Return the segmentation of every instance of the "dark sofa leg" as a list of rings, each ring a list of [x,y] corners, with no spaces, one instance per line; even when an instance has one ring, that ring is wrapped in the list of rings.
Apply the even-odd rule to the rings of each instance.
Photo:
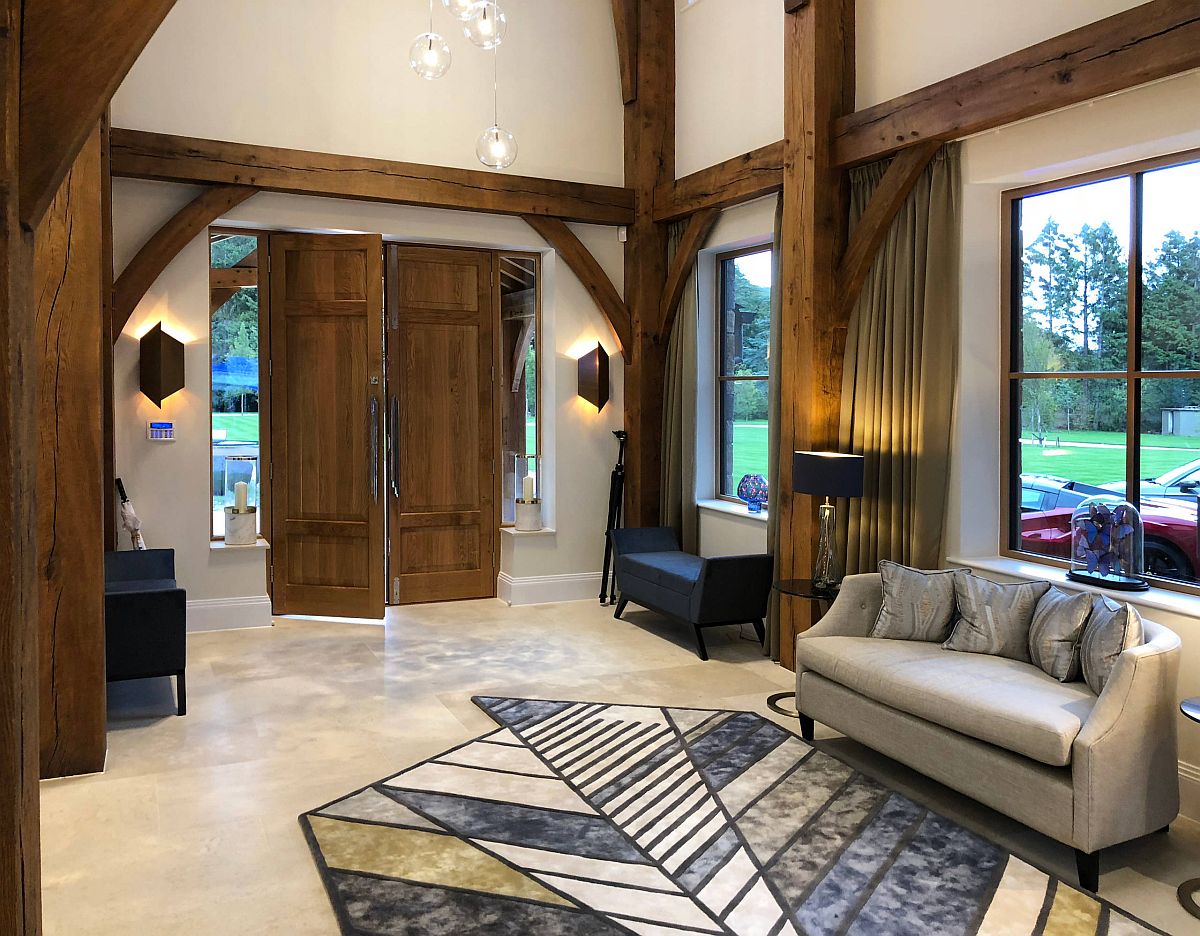
[[[614,618],[620,619],[628,603],[628,599],[623,596],[618,600],[614,614]]]
[[[181,669],[176,675],[177,707],[177,712],[178,716],[183,716],[187,714],[186,701],[186,687],[185,672]]]
[[[697,646],[697,650],[700,660],[707,661],[709,658],[703,635],[703,628],[699,625],[694,625]]]
[[[798,713],[801,730],[801,734],[804,740],[808,742],[813,742],[815,735],[815,724],[813,719],[807,716],[802,713]]]
[[[761,619],[754,622],[753,623],[760,644],[765,647],[766,637],[764,623]]]
[[[1100,877],[1100,852],[1086,853],[1076,849],[1075,851],[1079,883],[1081,888],[1092,893],[1098,893]]]

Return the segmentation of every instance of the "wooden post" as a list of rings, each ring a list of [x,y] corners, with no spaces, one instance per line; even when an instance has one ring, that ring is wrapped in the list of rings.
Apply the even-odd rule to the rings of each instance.
[[[849,205],[846,175],[832,164],[832,121],[853,109],[855,77],[854,58],[854,0],[823,0],[804,4],[789,3],[785,26],[785,121],[784,214],[780,256],[783,291],[780,307],[782,333],[780,459],[776,474],[780,509],[780,573],[782,578],[810,577],[816,538],[816,499],[790,493],[792,451],[832,449],[838,442],[841,382],[847,323],[837,300],[837,270],[845,247]],[[783,596],[780,604],[781,662],[794,669],[794,635],[811,625],[810,603]]]
[[[40,438],[36,492],[40,641],[40,741],[42,778],[61,777],[102,771],[106,752],[106,701],[104,609],[103,441],[104,357],[112,353],[103,320],[101,131],[97,127],[76,160],[39,225],[35,238],[34,291],[40,384],[38,430]]]
[[[625,107],[625,183],[635,191],[635,222],[628,228],[625,255],[625,300],[632,322],[632,339],[626,351],[625,385],[625,429],[630,433],[626,467],[626,518],[629,526],[658,525],[660,494],[662,405],[668,336],[659,333],[659,310],[667,279],[667,227],[654,221],[654,195],[656,186],[675,180],[675,12],[672,0],[640,0],[638,7],[636,98]]]
[[[38,775],[37,602],[34,572],[34,480],[36,468],[35,414],[37,373],[31,281],[33,238],[18,222],[18,139],[22,2],[7,0],[0,7],[0,78],[4,92],[0,96],[0,306],[0,492],[0,684],[0,933],[16,936],[38,936],[40,929],[40,873]]]

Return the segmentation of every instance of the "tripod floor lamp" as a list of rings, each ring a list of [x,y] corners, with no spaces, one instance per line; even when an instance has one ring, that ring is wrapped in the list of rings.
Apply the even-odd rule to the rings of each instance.
[[[864,488],[864,457],[826,452],[794,452],[792,492],[823,497],[826,501],[819,508],[819,541],[812,579],[814,589],[828,591],[836,588],[842,580],[841,566],[833,550],[836,526],[836,509],[832,498],[861,498]]]

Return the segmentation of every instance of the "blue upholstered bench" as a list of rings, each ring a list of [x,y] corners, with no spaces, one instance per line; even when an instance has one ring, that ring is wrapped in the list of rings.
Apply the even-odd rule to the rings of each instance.
[[[764,640],[764,620],[772,581],[773,561],[770,555],[735,556],[704,559],[681,551],[675,532],[671,528],[615,529],[610,533],[615,557],[616,583],[619,597],[614,617],[620,618],[629,602],[693,625],[700,659],[707,660],[708,656],[702,632],[704,628],[749,623],[754,625],[760,641]]]

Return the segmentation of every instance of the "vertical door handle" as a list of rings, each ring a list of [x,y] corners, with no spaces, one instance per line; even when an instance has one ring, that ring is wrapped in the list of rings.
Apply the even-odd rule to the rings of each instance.
[[[398,396],[392,395],[390,404],[389,435],[391,470],[390,475],[390,484],[393,497],[399,498],[400,494],[399,487],[400,460],[399,447],[399,407]]]
[[[370,424],[369,428],[370,434],[370,480],[371,494],[374,501],[378,503],[379,489],[379,436],[380,432],[379,419],[379,400],[373,394],[370,399]]]

